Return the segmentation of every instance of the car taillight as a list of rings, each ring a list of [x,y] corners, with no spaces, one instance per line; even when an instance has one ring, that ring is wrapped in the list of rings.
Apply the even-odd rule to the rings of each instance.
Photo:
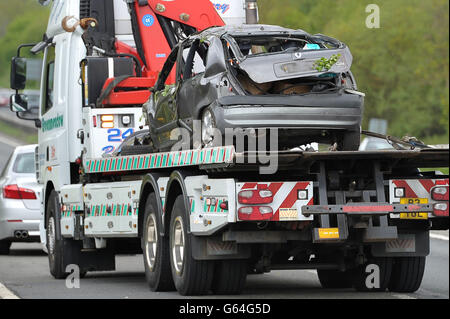
[[[257,190],[244,190],[239,192],[238,195],[238,199],[239,203],[244,204],[265,204],[272,203],[273,201],[273,195],[271,191],[267,189],[259,189]]]
[[[433,214],[438,217],[444,217],[449,216],[449,206],[448,202],[446,203],[442,202],[444,203],[438,203],[434,204],[433,208],[434,208]]]
[[[433,200],[438,201],[449,201],[449,186],[436,186],[431,189],[431,195]]]
[[[241,207],[238,211],[238,216],[240,220],[245,221],[258,221],[269,220],[273,215],[273,211],[271,207],[265,206],[254,206],[250,207]]]
[[[34,191],[29,189],[18,187],[18,185],[13,184],[15,185],[8,185],[3,187],[3,197],[6,198],[13,199],[17,199],[30,200],[37,199],[36,195]]]

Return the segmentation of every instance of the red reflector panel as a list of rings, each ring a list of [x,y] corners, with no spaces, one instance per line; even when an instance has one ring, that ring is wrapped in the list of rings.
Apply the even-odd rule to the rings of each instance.
[[[273,215],[273,211],[271,207],[265,206],[253,206],[251,207],[241,207],[238,211],[238,216],[240,220],[245,221],[260,221],[269,220],[271,219]]]
[[[34,192],[34,191],[24,188],[20,188],[16,185],[8,185],[3,187],[3,196],[4,198],[15,199],[32,200],[37,198]]]

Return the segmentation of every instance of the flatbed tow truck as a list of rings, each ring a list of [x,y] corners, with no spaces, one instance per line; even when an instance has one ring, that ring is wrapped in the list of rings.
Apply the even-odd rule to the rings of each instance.
[[[142,126],[141,107],[146,101],[162,65],[158,57],[167,56],[180,34],[198,31],[213,25],[222,25],[223,21],[209,1],[199,1],[195,9],[181,1],[126,1],[96,2],[75,0],[54,2],[48,29],[43,41],[32,48],[33,53],[44,52],[39,119],[39,146],[36,152],[37,177],[44,188],[42,202],[42,240],[48,251],[50,272],[56,279],[66,278],[69,265],[78,265],[82,275],[89,271],[114,270],[116,254],[143,253],[147,283],[153,291],[177,290],[181,295],[238,294],[244,289],[247,274],[286,269],[316,269],[322,286],[328,288],[354,288],[360,291],[383,291],[414,292],[420,287],[430,246],[429,233],[431,229],[448,229],[448,176],[435,171],[425,172],[418,169],[449,167],[449,149],[415,148],[404,150],[361,152],[343,152],[281,151],[267,155],[276,158],[278,167],[275,174],[260,174],[261,164],[254,161],[261,153],[236,152],[234,146],[227,146],[160,153],[101,157],[102,153],[112,148],[104,143],[120,141]],[[19,92],[22,88],[20,66],[24,62],[19,55],[13,60],[12,87],[18,91],[12,98],[12,108],[21,117],[26,117],[27,109]],[[247,15],[254,20],[256,3],[246,1]],[[371,285],[366,282],[372,268],[376,266],[377,279]],[[127,5],[131,16],[120,21],[122,10]],[[120,78],[123,69],[135,77]],[[107,34],[124,40],[111,42]],[[131,25],[129,33],[122,26],[125,22]]]

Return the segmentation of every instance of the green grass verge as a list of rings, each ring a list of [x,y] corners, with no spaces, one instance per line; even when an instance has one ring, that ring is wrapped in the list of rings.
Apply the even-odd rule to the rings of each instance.
[[[37,134],[30,134],[24,131],[19,128],[14,126],[9,123],[0,120],[0,132],[5,135],[9,136],[13,138],[21,141],[27,144],[37,144],[38,142],[38,138]]]

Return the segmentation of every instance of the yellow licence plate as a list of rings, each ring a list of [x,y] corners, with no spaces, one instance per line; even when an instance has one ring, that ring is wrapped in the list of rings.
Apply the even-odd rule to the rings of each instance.
[[[428,219],[428,213],[422,212],[419,212],[415,213],[400,213],[400,219],[407,219],[424,220]],[[428,204],[428,199],[424,198],[401,198],[400,200],[400,204]]]

